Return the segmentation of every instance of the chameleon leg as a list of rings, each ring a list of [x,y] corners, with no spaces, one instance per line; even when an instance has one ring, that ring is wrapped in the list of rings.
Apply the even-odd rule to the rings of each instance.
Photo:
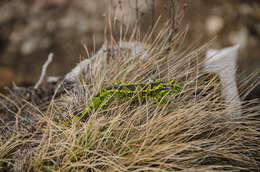
[[[106,95],[108,96],[102,100],[99,98],[95,98],[93,102],[89,104],[91,105],[78,115],[74,117],[73,122],[78,121],[82,119],[87,115],[94,109],[100,110],[101,109],[102,109],[107,106],[108,101],[114,96],[110,95]]]
[[[99,110],[105,108],[106,107],[108,103],[111,99],[113,96],[114,95],[107,95],[107,97],[104,97],[106,98],[102,101],[97,109]]]
[[[74,122],[84,118],[84,117],[93,110],[91,109],[93,108],[89,107],[87,108],[82,112],[78,115],[75,116],[72,121]]]
[[[156,104],[166,104],[170,103],[170,100],[164,97],[154,97],[153,100],[154,100],[153,103]]]

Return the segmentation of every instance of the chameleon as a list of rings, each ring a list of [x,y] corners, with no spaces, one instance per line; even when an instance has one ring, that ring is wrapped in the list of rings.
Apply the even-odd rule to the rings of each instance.
[[[91,112],[92,110],[97,109],[101,109],[107,106],[108,103],[112,98],[117,97],[120,99],[129,100],[136,102],[141,101],[141,102],[149,98],[152,98],[154,104],[165,103],[169,102],[166,98],[167,95],[171,95],[177,93],[181,91],[181,86],[177,84],[175,80],[169,80],[162,82],[164,81],[153,80],[153,81],[146,83],[115,83],[111,86],[105,89],[100,92],[95,96],[94,97],[92,101],[87,108],[86,108],[74,118],[77,120],[79,120],[83,118]]]

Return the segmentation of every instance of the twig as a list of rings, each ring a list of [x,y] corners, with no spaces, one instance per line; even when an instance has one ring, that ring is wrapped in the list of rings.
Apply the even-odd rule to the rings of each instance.
[[[47,60],[42,67],[42,71],[40,77],[40,78],[36,84],[35,83],[34,89],[37,89],[42,82],[46,73],[47,68],[50,63],[52,62],[53,56],[55,54],[51,53],[50,53]]]
[[[172,25],[175,31],[175,7],[174,0],[170,0],[170,12],[169,13],[172,24]]]
[[[139,11],[138,4],[138,0],[135,1],[136,11],[136,19],[138,23],[139,20]]]
[[[152,10],[151,8],[152,16],[152,26],[154,26],[155,22],[155,0],[152,0]]]

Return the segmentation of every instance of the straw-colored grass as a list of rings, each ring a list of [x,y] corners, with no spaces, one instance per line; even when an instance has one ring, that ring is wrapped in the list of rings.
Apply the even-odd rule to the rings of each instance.
[[[248,102],[243,103],[241,119],[235,121],[230,120],[229,115],[235,113],[238,107],[228,104],[221,96],[221,86],[218,76],[202,72],[203,53],[207,49],[207,45],[193,50],[183,48],[182,42],[186,32],[172,33],[170,25],[165,25],[157,35],[147,36],[141,41],[146,47],[146,53],[150,55],[146,59],[130,57],[129,52],[116,49],[113,58],[109,58],[108,62],[91,74],[90,83],[83,82],[60,96],[49,101],[47,108],[38,107],[26,101],[26,108],[17,105],[18,109],[14,126],[2,126],[2,133],[9,131],[8,137],[1,136],[0,145],[0,171],[6,169],[17,171],[226,171],[258,171],[260,166],[260,135],[258,113],[254,107]],[[104,88],[119,80],[123,82],[147,82],[149,78],[155,78],[159,80],[175,79],[182,87],[182,91],[169,97],[171,104],[154,104],[149,100],[143,104],[133,104],[129,101],[121,101],[115,100],[105,109],[92,112],[86,120],[75,122],[68,126],[63,123],[72,119],[77,113],[82,111],[96,94]],[[26,127],[21,127],[23,120],[19,120],[20,116],[24,118],[31,114],[37,116],[38,120],[26,122]],[[117,48],[118,42],[112,40],[108,42]]]

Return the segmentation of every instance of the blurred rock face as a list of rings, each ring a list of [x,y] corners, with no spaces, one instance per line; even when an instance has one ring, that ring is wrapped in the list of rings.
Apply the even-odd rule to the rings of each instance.
[[[185,20],[190,23],[190,30],[187,37],[191,40],[201,40],[200,43],[209,41],[215,37],[215,39],[212,45],[213,47],[218,49],[227,46],[231,46],[236,44],[240,45],[239,57],[238,62],[238,77],[237,75],[238,82],[252,73],[256,71],[260,71],[260,53],[258,49],[260,42],[260,5],[259,1],[255,0],[237,0],[239,1],[234,0],[226,1],[201,0],[189,2],[190,8],[186,11]],[[259,97],[260,85],[253,92],[250,97],[254,98]],[[258,74],[258,80],[260,77]],[[196,11],[200,11],[199,13]]]
[[[101,0],[76,1],[60,0],[34,1],[30,0],[12,0],[10,1],[1,1],[0,4],[0,56],[0,67],[5,67],[12,68],[17,77],[3,77],[5,81],[0,85],[5,85],[14,80],[20,84],[23,82],[35,82],[40,74],[41,66],[46,59],[49,52],[54,52],[55,56],[54,61],[48,72],[53,75],[62,75],[69,71],[76,63],[80,61],[79,55],[85,56],[86,52],[83,48],[82,43],[86,44],[91,53],[94,43],[97,49],[103,43],[104,37],[104,29],[108,16],[108,12],[112,13],[116,16],[116,20],[126,25],[135,21],[136,17],[136,4],[140,10],[147,10],[147,1],[138,1],[138,4],[132,3],[135,1]],[[6,72],[1,72],[2,76]]]
[[[168,0],[155,0],[154,8],[151,0],[94,0],[80,1],[58,0],[35,1],[31,0],[8,0],[0,2],[0,68],[10,69],[12,75],[0,76],[4,80],[1,85],[7,85],[14,81],[19,85],[25,83],[34,83],[37,81],[41,71],[41,67],[50,52],[55,53],[54,61],[48,69],[47,75],[63,75],[72,69],[82,58],[86,57],[87,53],[81,44],[85,43],[90,52],[99,49],[104,39],[104,28],[107,23],[108,13],[112,13],[115,17],[114,22],[126,25],[135,23],[137,18],[141,19],[141,25],[148,29],[154,21],[154,17],[162,15],[161,21],[165,21],[169,16],[169,12],[170,4]],[[241,44],[242,49],[240,53],[239,60],[241,71],[249,70],[253,71],[260,66],[259,48],[260,36],[260,25],[258,24],[260,20],[260,6],[258,2],[254,0],[248,1],[241,1],[234,0],[228,1],[223,1],[204,0],[192,1],[186,0],[187,6],[185,14],[185,23],[190,23],[190,28],[187,38],[189,43],[199,39],[198,45],[204,43],[216,36],[218,36],[213,46],[215,48],[221,48],[235,44]],[[4,75],[5,72],[0,71],[0,75]],[[181,16],[174,16],[177,18]]]
[[[1,67],[0,68],[0,78],[1,84],[0,82],[0,87],[3,87],[11,83],[8,82],[12,82],[11,81],[16,79],[15,73],[14,72],[11,68]]]
[[[112,0],[110,4],[110,10],[109,12],[114,15],[115,20],[119,20],[121,22],[126,25],[131,24],[133,24],[136,20],[139,17],[145,12],[150,9],[151,9],[152,1],[150,0],[137,0],[139,1],[133,0],[128,1],[124,0]]]
[[[94,0],[91,0],[86,3],[82,1],[73,2],[62,0],[36,1],[30,1],[24,0],[18,1],[14,0],[12,1],[8,1],[0,2],[0,25],[5,27],[0,27],[0,50],[1,54],[0,59],[0,65],[12,68],[14,68],[16,75],[23,77],[25,81],[31,81],[29,82],[36,81],[40,73],[40,69],[48,54],[52,50],[55,54],[55,62],[50,70],[50,73],[61,75],[74,65],[79,59],[78,57],[82,50],[81,41],[83,41],[89,46],[91,46],[93,42],[93,36],[95,32],[95,40],[98,46],[103,40],[104,18],[100,10],[96,12],[97,6],[102,9],[106,9],[106,4],[104,3],[97,4]]]

